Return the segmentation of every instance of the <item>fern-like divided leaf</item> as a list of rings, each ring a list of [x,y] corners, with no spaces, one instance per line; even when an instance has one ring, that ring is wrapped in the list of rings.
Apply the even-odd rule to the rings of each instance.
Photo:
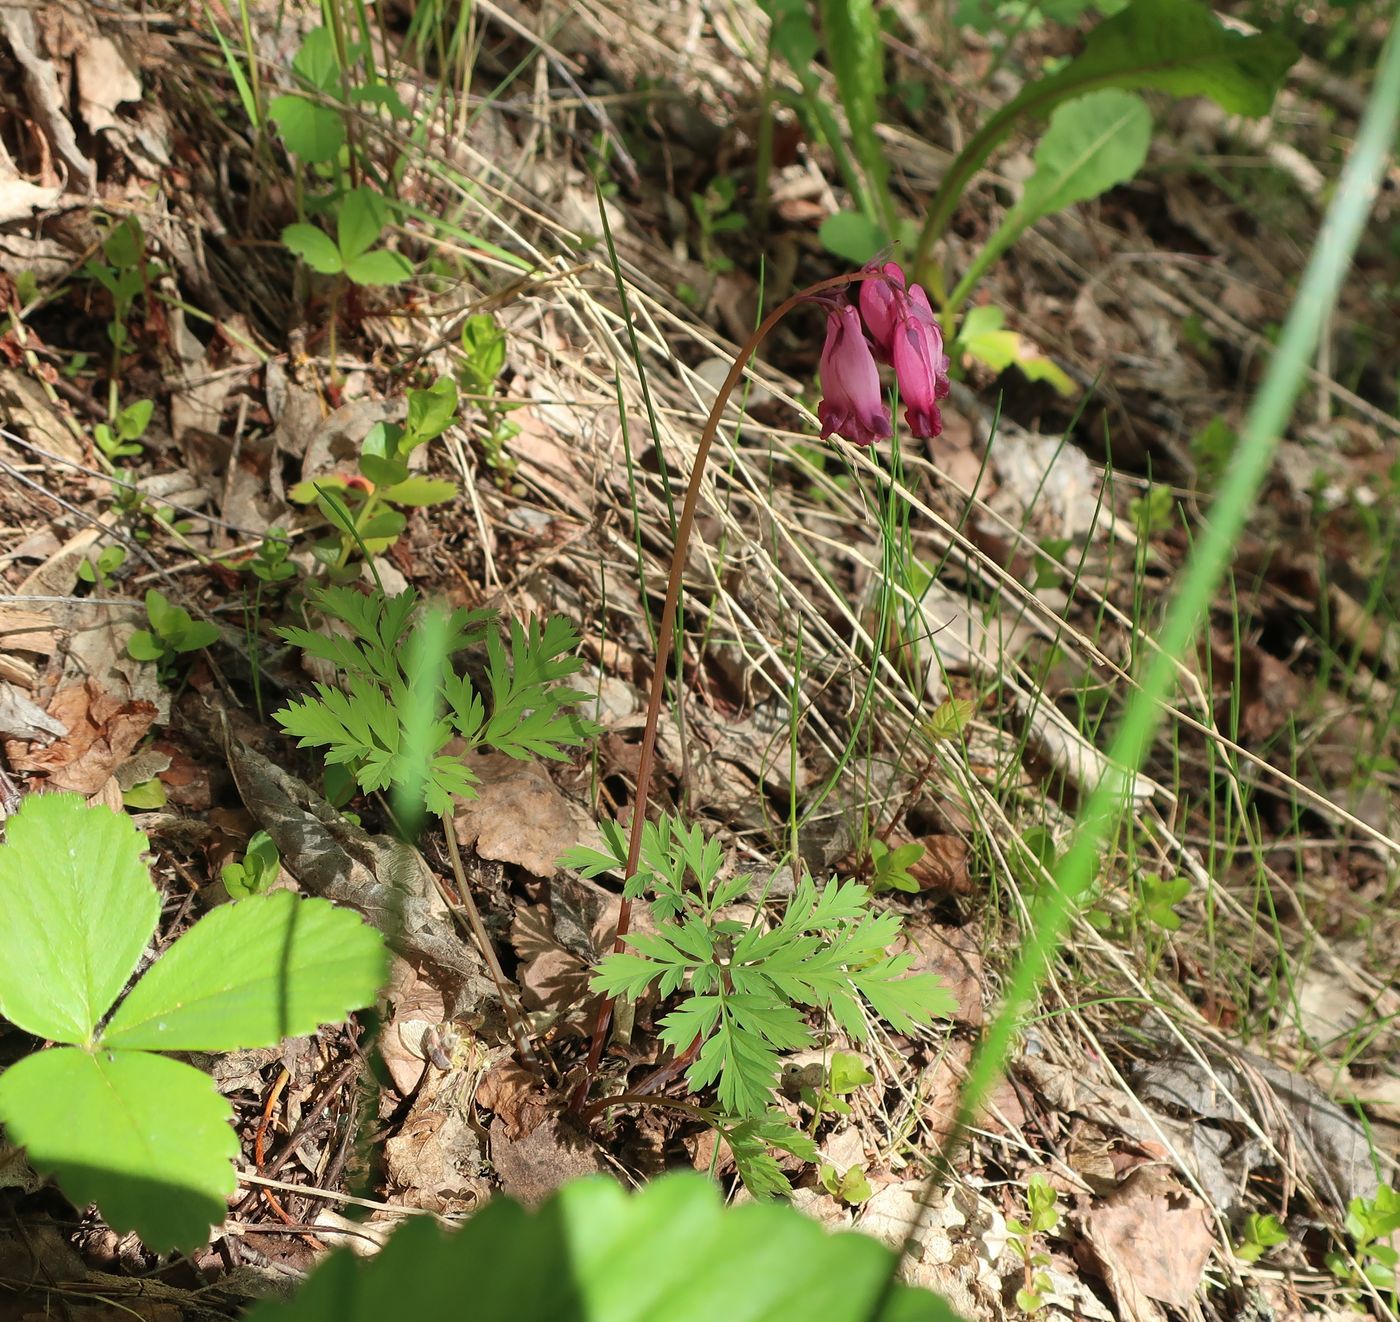
[[[804,876],[776,927],[743,927],[716,916],[749,885],[749,877],[718,881],[722,857],[717,844],[679,822],[664,819],[644,835],[642,876],[650,883],[656,933],[628,935],[629,950],[605,957],[590,984],[597,991],[636,998],[654,984],[662,998],[680,992],[683,999],[661,1020],[661,1039],[679,1055],[700,1043],[687,1077],[693,1091],[715,1085],[721,1109],[739,1119],[763,1116],[772,1102],[781,1053],[810,1046],[815,1041],[802,1010],[826,1012],[853,1038],[867,1036],[866,1006],[898,1031],[907,1032],[953,1012],[956,1000],[934,974],[909,974],[913,956],[887,953],[901,931],[896,914],[872,912],[868,888],[846,880],[819,888]],[[620,830],[605,833],[606,850],[573,850],[564,862],[594,874],[623,867],[624,842]]]
[[[412,589],[390,597],[341,585],[312,592],[315,606],[350,633],[322,633],[296,627],[278,630],[283,638],[337,669],[344,687],[316,683],[315,692],[290,703],[274,717],[304,747],[323,748],[327,763],[348,765],[362,790],[417,789],[430,813],[450,812],[453,796],[472,797],[476,780],[462,760],[443,751],[455,734],[471,749],[484,745],[517,758],[533,756],[561,759],[598,729],[573,709],[589,695],[558,687],[558,681],[577,671],[577,634],[566,620],[511,624],[508,650],[491,628],[492,612],[459,610],[437,620],[431,649]],[[483,641],[487,647],[490,712],[467,676],[456,673],[451,656]],[[403,717],[426,687],[431,690],[437,712],[424,738],[408,738]]]

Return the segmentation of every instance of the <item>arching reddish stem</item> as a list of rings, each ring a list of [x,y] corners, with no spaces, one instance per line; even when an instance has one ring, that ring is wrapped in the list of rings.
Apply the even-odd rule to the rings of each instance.
[[[625,877],[630,879],[637,872],[654,768],[656,740],[686,555],[695,519],[704,470],[726,406],[752,355],[779,321],[796,306],[825,291],[881,276],[879,271],[862,271],[822,280],[794,294],[772,311],[761,323],[741,349],[718,392],[697,447],[678,523],[656,646],[656,655],[637,773],[637,790],[631,823]],[[575,1110],[582,1107],[602,1055],[614,998],[604,996],[599,1003],[583,1079],[571,1100]],[[621,901],[614,952],[621,951],[630,925],[631,901],[625,898]]]

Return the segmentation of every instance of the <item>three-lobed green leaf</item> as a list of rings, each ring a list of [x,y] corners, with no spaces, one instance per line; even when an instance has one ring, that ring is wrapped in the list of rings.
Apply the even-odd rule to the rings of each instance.
[[[26,1147],[36,1169],[52,1172],[79,1207],[95,1200],[114,1229],[135,1231],[156,1251],[202,1244],[234,1187],[232,1111],[208,1077],[190,1066],[142,1049],[217,1050],[273,1044],[373,1002],[386,967],[382,937],[350,911],[283,892],[226,905],[203,917],[148,969],[99,1035],[94,1031],[131,975],[156,927],[161,901],[141,858],[147,842],[126,817],[70,794],[30,795],[10,819],[0,854],[0,929],[5,932],[6,958],[0,965],[0,1013],[33,1036],[70,1044],[35,1053],[0,1073],[0,1121],[10,1139]]]

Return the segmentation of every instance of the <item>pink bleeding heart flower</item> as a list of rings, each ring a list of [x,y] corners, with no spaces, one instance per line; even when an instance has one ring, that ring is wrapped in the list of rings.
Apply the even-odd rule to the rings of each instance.
[[[865,270],[879,270],[882,278],[868,279],[861,283],[859,295],[860,308],[865,324],[878,352],[884,361],[889,361],[896,324],[902,314],[901,304],[906,284],[904,273],[898,264],[890,262],[878,268],[872,264]]]
[[[860,314],[854,305],[844,304],[828,313],[826,338],[820,361],[823,396],[817,410],[824,439],[835,433],[860,446],[867,446],[890,436],[892,427],[890,413],[883,401],[878,369],[870,345],[863,331]]]
[[[930,314],[928,321],[912,312],[897,325],[892,352],[892,360],[901,398],[905,405],[905,420],[914,437],[929,438],[938,436],[942,429],[941,415],[936,401],[949,394],[948,360],[944,352],[941,332]]]

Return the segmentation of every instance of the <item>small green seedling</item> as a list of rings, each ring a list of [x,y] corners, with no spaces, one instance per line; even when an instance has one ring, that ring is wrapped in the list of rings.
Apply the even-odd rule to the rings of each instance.
[[[853,1053],[837,1051],[833,1053],[826,1075],[817,1087],[808,1087],[801,1090],[800,1099],[813,1110],[813,1132],[823,1112],[846,1116],[852,1114],[852,1107],[843,1098],[858,1088],[873,1083],[874,1077],[861,1057]]]
[[[272,586],[295,578],[298,572],[296,564],[289,560],[291,545],[284,530],[277,527],[270,527],[255,553],[246,566],[262,586]]]
[[[834,1166],[822,1163],[818,1169],[818,1179],[825,1190],[840,1201],[852,1206],[858,1206],[870,1198],[873,1192],[863,1166],[859,1164],[853,1165],[840,1176]]]
[[[104,423],[97,424],[94,429],[94,441],[103,455],[112,462],[141,453],[143,448],[140,442],[150,422],[154,408],[152,400],[138,400],[120,409],[111,425]]]
[[[691,205],[699,227],[699,250],[700,260],[711,274],[718,275],[733,270],[734,262],[722,252],[716,242],[718,236],[743,230],[749,224],[745,217],[733,210],[738,187],[731,176],[719,176],[712,180],[704,193],[691,193]]]
[[[1357,1277],[1357,1269],[1371,1287],[1390,1293],[1392,1307],[1396,1304],[1397,1281],[1396,1270],[1400,1255],[1389,1241],[1400,1228],[1400,1194],[1388,1185],[1381,1184],[1374,1198],[1352,1198],[1344,1226],[1352,1240],[1355,1266],[1347,1255],[1337,1252],[1327,1253],[1325,1262],[1337,1279],[1354,1287],[1363,1284]]]
[[[979,706],[975,699],[945,698],[934,711],[925,724],[925,731],[929,738],[940,742],[961,739]]]
[[[1182,902],[1190,893],[1191,883],[1189,878],[1181,877],[1165,880],[1153,873],[1143,875],[1140,905],[1141,917],[1147,923],[1167,932],[1178,931],[1182,925],[1181,917],[1175,912],[1174,906]]]
[[[481,411],[484,427],[481,441],[484,460],[503,479],[509,479],[517,464],[505,454],[505,445],[519,433],[520,427],[508,419],[509,412],[519,407],[522,402],[503,399],[499,392],[499,379],[505,367],[506,333],[489,313],[481,313],[468,318],[461,331],[462,364],[459,375],[464,390]]]
[[[134,346],[128,325],[139,297],[149,302],[153,284],[163,274],[162,267],[147,261],[144,232],[137,218],[130,216],[115,224],[102,241],[100,258],[95,256],[83,266],[82,273],[101,285],[111,297],[113,309],[107,331],[112,347],[108,388],[108,422],[115,424],[120,415],[119,392],[123,358]],[[137,435],[144,431],[143,423]]]
[[[1130,513],[1139,537],[1145,539],[1171,530],[1176,521],[1176,503],[1173,491],[1169,486],[1154,484],[1149,486],[1144,495],[1133,499],[1130,503]]]
[[[335,530],[311,546],[312,553],[333,580],[356,576],[349,571],[351,557],[361,548],[372,557],[392,546],[407,525],[406,515],[394,506],[425,507],[445,503],[458,493],[454,482],[409,473],[409,457],[414,450],[440,435],[456,420],[458,399],[456,383],[443,376],[431,388],[410,390],[405,424],[376,423],[364,438],[358,463],[360,478],[332,475],[300,482],[289,491],[289,499],[302,504],[314,504]]]
[[[1246,1217],[1240,1242],[1233,1247],[1234,1256],[1242,1262],[1252,1263],[1258,1260],[1272,1249],[1288,1241],[1289,1235],[1275,1215],[1252,1213]]]
[[[872,890],[877,894],[883,891],[894,890],[917,894],[921,888],[916,878],[907,870],[918,862],[926,852],[924,846],[916,842],[909,842],[892,849],[883,841],[878,838],[871,838],[869,848],[872,870]]]
[[[92,560],[86,559],[79,563],[77,574],[80,581],[96,585],[105,591],[111,589],[113,576],[126,560],[126,550],[122,545],[113,544],[107,546]]]
[[[178,657],[211,645],[219,636],[219,629],[211,622],[194,620],[184,608],[174,605],[157,589],[148,589],[145,601],[150,629],[134,631],[127,643],[127,651],[136,660],[156,662],[162,682],[174,673]]]
[[[280,854],[275,844],[266,831],[258,830],[250,837],[242,860],[224,865],[219,876],[231,899],[240,899],[264,893],[277,879],[280,869]]]
[[[1044,1295],[1052,1286],[1043,1269],[1050,1265],[1051,1260],[1048,1254],[1035,1248],[1035,1236],[1053,1231],[1059,1225],[1058,1194],[1043,1175],[1035,1174],[1029,1178],[1026,1196],[1028,1218],[1025,1222],[1015,1218],[1007,1218],[1008,1244],[1021,1260],[1024,1268],[1024,1284],[1015,1294],[1017,1306],[1025,1313],[1034,1313],[1045,1305]]]
[[[1051,359],[1042,353],[1027,339],[1019,333],[1005,328],[1005,315],[1001,308],[990,305],[981,305],[969,309],[960,326],[956,343],[951,352],[955,360],[963,353],[998,374],[1015,365],[1028,380],[1046,382],[1064,397],[1074,392],[1073,380]]]
[[[385,286],[399,283],[412,276],[413,266],[402,254],[376,246],[388,222],[389,208],[384,198],[373,190],[362,186],[346,192],[334,208],[336,234],[334,239],[317,227],[306,223],[296,223],[285,227],[282,233],[283,244],[319,274],[342,277],[359,286]]]
[[[1216,415],[1191,439],[1189,448],[1196,465],[1198,479],[1203,487],[1213,487],[1223,474],[1238,445],[1238,434],[1221,415]]]
[[[53,1175],[78,1209],[95,1202],[114,1231],[135,1231],[152,1251],[191,1250],[207,1241],[210,1226],[222,1221],[237,1184],[233,1163],[239,1147],[232,1108],[206,1073],[163,1052],[222,1052],[275,1046],[373,1003],[388,969],[383,938],[351,911],[286,891],[218,906],[178,937],[119,1000],[157,929],[163,901],[141,857],[149,845],[128,817],[70,794],[29,795],[9,821],[0,854],[0,931],[5,932],[5,958],[0,961],[0,1015],[34,1038],[57,1045],[27,1055],[0,1073],[0,1121],[10,1142],[24,1147],[35,1170]]]

